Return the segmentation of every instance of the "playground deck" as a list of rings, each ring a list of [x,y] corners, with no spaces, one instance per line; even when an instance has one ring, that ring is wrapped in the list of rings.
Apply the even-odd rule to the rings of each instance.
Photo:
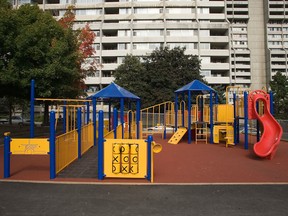
[[[249,137],[249,150],[244,150],[243,143],[232,147],[226,148],[224,143],[218,144],[213,144],[197,143],[187,144],[187,140],[183,140],[177,145],[168,144],[169,136],[166,140],[162,140],[160,135],[155,134],[153,139],[158,143],[162,144],[163,148],[161,153],[155,154],[154,163],[154,182],[157,183],[271,183],[288,183],[288,142],[282,141],[275,156],[272,160],[261,159],[255,156],[252,149],[252,143],[255,143],[255,136]],[[76,161],[59,174],[53,181],[82,182],[117,182],[148,183],[148,181],[143,179],[139,180],[123,179],[105,179],[102,181],[97,180],[97,153],[96,148],[91,148],[80,160]],[[11,155],[11,176],[8,180],[50,181],[49,176],[49,156],[18,156]],[[3,179],[3,145],[0,148],[0,178]]]

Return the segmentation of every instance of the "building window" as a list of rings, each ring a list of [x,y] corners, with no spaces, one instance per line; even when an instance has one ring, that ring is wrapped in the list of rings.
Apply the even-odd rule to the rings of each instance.
[[[136,50],[136,49],[139,50],[153,50],[157,48],[160,48],[161,44],[159,43],[134,43],[133,45],[133,49]]]
[[[159,8],[136,8],[135,10],[135,14],[157,14],[161,13]]]
[[[162,36],[163,34],[163,30],[134,30],[133,32],[133,36],[142,36],[147,37],[151,36],[149,37]]]
[[[188,14],[195,13],[195,8],[168,8],[167,10],[166,8],[166,12],[170,14]]]
[[[170,36],[184,37],[188,37],[197,35],[197,30],[184,30],[178,29],[180,30],[167,30],[167,35]]]
[[[185,47],[186,49],[195,50],[193,49],[198,49],[198,44],[196,43],[167,43],[167,46],[171,49],[175,48],[176,47]]]
[[[131,14],[132,12],[131,8],[123,8],[125,9],[121,8],[123,9],[119,9],[119,14]]]

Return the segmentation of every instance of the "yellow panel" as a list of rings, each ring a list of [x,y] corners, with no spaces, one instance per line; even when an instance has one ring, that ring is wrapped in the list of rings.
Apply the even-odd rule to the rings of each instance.
[[[114,137],[114,130],[113,130],[109,132],[105,134],[104,133],[104,138],[107,139],[113,139]],[[121,138],[122,136],[122,125],[118,125],[117,128],[117,138]]]
[[[104,172],[106,177],[119,178],[144,178],[147,174],[147,143],[145,140],[133,139],[106,139],[104,146]]]
[[[82,127],[81,136],[81,154],[83,154],[93,146],[93,123],[89,123],[89,124]]]
[[[214,130],[213,132],[214,138],[213,136],[214,143],[219,143],[221,141],[226,141],[226,147],[228,143],[229,144],[231,145],[234,144],[234,130],[233,126],[229,125],[215,125],[213,129]]]
[[[234,110],[233,105],[229,104],[220,104],[218,105],[217,106],[217,122],[234,122]]]
[[[49,150],[49,143],[46,137],[45,139],[34,138],[28,139],[30,138],[20,139],[13,138],[11,142],[10,149],[11,153],[14,154],[23,154],[40,155],[44,155],[48,154]]]
[[[57,137],[56,138],[56,150],[55,148],[56,154],[56,173],[58,173],[71,163],[78,158],[78,134],[76,130],[74,130],[59,136]]]
[[[204,122],[210,122],[210,106],[206,105],[204,105],[204,115],[203,116],[204,120],[203,118]]]
[[[187,131],[187,128],[178,128],[178,129],[170,139],[168,142],[170,144],[178,144]]]

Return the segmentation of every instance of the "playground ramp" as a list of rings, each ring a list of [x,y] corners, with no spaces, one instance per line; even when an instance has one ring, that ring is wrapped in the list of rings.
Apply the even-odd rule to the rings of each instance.
[[[253,107],[252,109],[254,113],[257,118],[262,124],[264,129],[260,141],[254,144],[254,151],[257,156],[265,158],[266,156],[268,159],[272,159],[275,154],[281,139],[283,133],[283,129],[270,112],[269,108],[268,110],[269,105],[269,101],[264,95],[260,94],[257,94],[253,96]],[[257,111],[257,105],[256,105],[258,100],[259,100],[263,101],[264,107],[264,113],[263,115],[259,115]]]
[[[178,129],[170,139],[168,142],[170,144],[174,144],[174,145],[178,144],[183,137],[186,133],[187,132],[187,128],[182,127],[178,128]]]

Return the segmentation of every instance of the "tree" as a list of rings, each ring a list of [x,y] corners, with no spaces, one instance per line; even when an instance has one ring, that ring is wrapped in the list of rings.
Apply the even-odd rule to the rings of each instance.
[[[200,74],[200,62],[197,56],[189,55],[185,55],[186,48],[177,47],[170,50],[168,47],[161,48],[155,50],[148,56],[144,58],[144,65],[146,69],[147,73],[149,77],[149,101],[145,102],[149,105],[160,103],[166,101],[173,100],[174,96],[174,91],[188,83],[196,79],[203,81],[202,77]]]
[[[126,56],[123,64],[118,67],[114,75],[116,83],[134,93],[141,98],[142,106],[145,107],[166,101],[173,100],[174,96],[174,91],[186,84],[196,79],[203,81],[202,77],[199,72],[200,70],[200,61],[196,56],[190,55],[185,55],[185,48],[177,47],[171,50],[167,47],[164,48],[156,49],[150,55],[143,57],[143,61],[141,64],[140,60],[132,56]]]
[[[80,39],[81,31],[74,33],[71,25],[65,28],[48,13],[41,10],[37,6],[26,4],[15,10],[5,8],[1,6],[0,10],[0,91],[0,96],[20,98],[29,98],[30,83],[31,79],[35,79],[37,96],[48,98],[75,98],[83,95],[83,79],[87,76],[86,69],[81,69],[82,63],[94,52],[90,49],[94,39],[92,31],[90,38],[86,39],[85,36],[89,35],[89,30],[87,26],[84,30]]]
[[[273,93],[274,105],[275,116],[278,118],[287,118],[288,108],[288,82],[287,77],[280,72],[278,72],[273,76],[273,80],[271,81],[270,82],[270,86]]]
[[[95,49],[94,49],[93,45],[96,35],[90,28],[89,24],[86,24],[84,28],[75,30],[73,30],[73,26],[75,19],[75,15],[73,11],[74,10],[74,6],[69,6],[66,11],[63,17],[59,20],[59,24],[66,30],[69,35],[74,35],[77,41],[76,42],[78,49],[78,60],[77,62],[79,71],[83,80],[88,75],[94,74],[96,70],[98,65],[97,65],[96,61],[93,57],[96,53]]]
[[[141,63],[139,58],[131,55],[127,55],[124,60],[122,64],[116,69],[114,73],[115,83],[135,94],[142,99],[146,97],[147,93],[147,89],[149,89],[148,78],[146,71],[142,63]]]
[[[224,85],[216,85],[212,87],[214,88],[213,89],[217,92],[218,98],[218,103],[221,104],[225,104],[226,102],[226,89]]]

